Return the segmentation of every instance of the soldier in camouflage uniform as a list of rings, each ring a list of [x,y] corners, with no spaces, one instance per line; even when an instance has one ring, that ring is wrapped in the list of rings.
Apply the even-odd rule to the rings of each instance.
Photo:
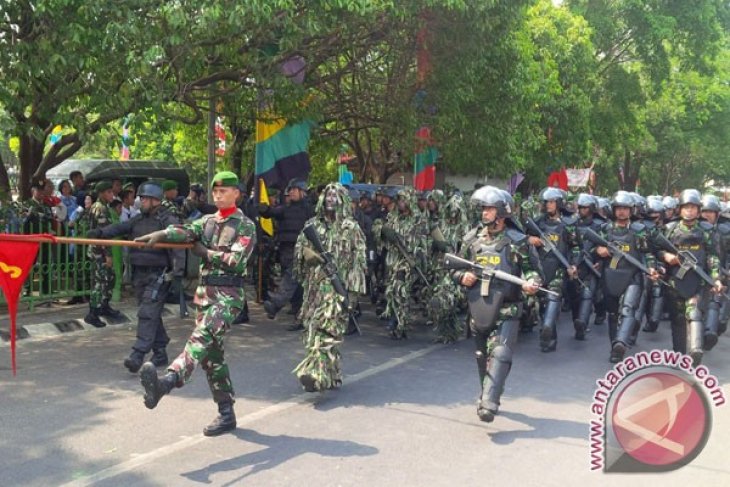
[[[115,275],[112,262],[112,253],[110,247],[98,246],[89,246],[88,253],[93,262],[92,287],[90,295],[89,312],[83,320],[87,323],[96,327],[106,326],[105,322],[101,320],[99,316],[105,316],[111,318],[119,318],[122,313],[111,308],[109,304],[115,281]],[[111,181],[102,181],[96,184],[97,200],[90,208],[88,222],[90,230],[101,229],[112,223],[111,211],[107,204],[114,199]]]
[[[255,225],[234,205],[240,194],[238,177],[232,172],[226,171],[217,174],[212,181],[212,193],[218,212],[188,224],[172,226],[136,239],[152,245],[161,241],[182,242],[194,242],[193,253],[201,257],[201,280],[195,294],[196,314],[196,326],[183,351],[168,368],[165,376],[158,378],[155,365],[149,361],[144,364],[140,373],[142,385],[145,389],[145,406],[151,409],[155,407],[161,398],[175,387],[181,387],[190,380],[197,365],[202,364],[214,399],[218,406],[219,416],[202,431],[207,436],[215,436],[234,429],[237,424],[233,408],[234,392],[227,365],[224,359],[224,335],[230,329],[231,323],[244,306],[244,279],[247,263],[255,244]]]
[[[305,327],[303,339],[308,354],[294,370],[306,391],[313,392],[340,387],[343,380],[340,367],[341,355],[338,348],[343,340],[343,334],[347,328],[349,312],[345,304],[345,298],[335,291],[321,255],[317,253],[306,235],[302,232],[298,237],[295,247],[293,272],[296,279],[302,283],[304,291],[303,306],[299,315]],[[315,212],[316,216],[306,222],[305,227],[313,226],[324,249],[331,259],[346,289],[351,293],[365,294],[366,288],[366,243],[364,234],[353,216],[347,189],[338,183],[332,183],[327,186],[320,196]],[[353,298],[349,303],[352,307],[357,301]]]
[[[575,265],[580,255],[575,227],[575,219],[563,214],[565,197],[563,191],[557,188],[549,187],[543,190],[541,194],[542,210],[543,214],[534,222],[543,234],[567,260],[568,264],[567,268],[562,264],[554,252],[547,249],[537,232],[529,231],[529,242],[532,247],[534,266],[539,269],[542,279],[548,288],[556,293],[548,295],[541,301],[541,322],[540,345],[541,351],[548,353],[556,350],[557,344],[557,327],[561,310],[561,300],[563,295],[564,281],[566,274],[571,278],[577,277],[577,269]]]
[[[713,228],[711,224],[699,218],[702,205],[700,193],[694,189],[685,189],[680,195],[678,204],[679,218],[670,222],[666,226],[664,233],[679,251],[685,251],[691,254],[699,266],[715,283],[711,288],[696,272],[683,267],[683,258],[665,249],[660,250],[657,254],[658,259],[666,264],[670,282],[672,286],[668,293],[666,305],[671,319],[673,350],[683,353],[688,353],[692,358],[694,367],[700,364],[703,355],[704,339],[704,318],[702,309],[706,307],[704,302],[709,298],[709,291],[717,295],[725,289],[720,279],[720,260],[713,239]]]
[[[457,319],[458,303],[462,294],[460,288],[454,283],[449,271],[443,268],[443,259],[446,252],[457,252],[459,248],[466,229],[466,216],[461,207],[461,196],[455,196],[447,201],[444,194],[439,190],[433,190],[429,198],[429,209],[432,213],[431,228],[431,235],[433,239],[433,252],[430,260],[431,266],[429,274],[434,284],[432,288],[427,310],[429,319],[433,324],[436,335],[435,342],[444,343],[451,343],[457,340],[462,331],[461,326]]]
[[[482,208],[482,223],[465,235],[460,252],[463,258],[491,269],[504,271],[527,280],[521,287],[493,278],[479,283],[480,276],[468,270],[453,270],[452,275],[453,281],[464,287],[468,293],[471,318],[469,324],[475,337],[477,363],[481,388],[481,392],[477,407],[477,414],[482,421],[491,422],[498,411],[501,396],[510,370],[519,327],[519,319],[522,297],[520,291],[527,295],[533,295],[538,291],[537,274],[530,266],[527,238],[512,221],[512,198],[506,191],[490,186],[486,186],[475,191],[471,198],[474,205]]]
[[[386,307],[383,316],[389,318],[389,330],[392,338],[397,340],[406,338],[411,314],[409,308],[409,302],[414,284],[417,278],[417,272],[411,265],[395,244],[395,240],[400,240],[406,250],[413,259],[416,265],[422,266],[426,260],[428,248],[428,224],[420,215],[414,190],[410,188],[404,188],[398,192],[396,209],[388,214],[387,220],[382,228],[382,237],[385,242],[387,282],[385,291]]]

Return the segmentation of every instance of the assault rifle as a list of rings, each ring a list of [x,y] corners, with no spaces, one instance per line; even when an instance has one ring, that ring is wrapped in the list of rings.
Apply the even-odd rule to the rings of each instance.
[[[572,266],[567,259],[559,250],[556,246],[543,232],[532,218],[528,217],[526,220],[526,228],[537,235],[546,249],[547,253],[552,253],[566,270]],[[576,275],[575,279],[583,286],[586,286],[584,282]]]
[[[411,267],[416,270],[417,273],[421,279],[427,286],[432,287],[432,285],[426,277],[422,270],[418,266],[414,257],[409,253],[399,235],[391,228],[383,227],[382,232],[382,236],[388,241],[395,245],[399,252],[406,260]]]
[[[654,241],[661,249],[674,254],[680,259],[680,269],[677,275],[681,278],[690,270],[694,272],[713,289],[715,285],[715,282],[700,265],[695,256],[689,250],[680,250],[663,234],[658,232],[654,237]],[[725,293],[719,294],[730,301],[730,296]]]
[[[616,261],[623,259],[646,275],[651,275],[651,273],[645,265],[633,256],[623,251],[616,243],[607,241],[606,239],[602,237],[593,230],[587,227],[584,231],[584,236],[590,241],[598,246],[606,247]],[[666,285],[666,281],[660,280],[660,282]]]
[[[446,253],[443,261],[445,269],[454,270],[464,270],[473,272],[482,278],[493,278],[521,286],[527,283],[528,281],[507,272],[496,269],[490,269],[482,265],[462,258],[450,253]],[[539,291],[556,296],[560,294],[543,287],[538,287]]]
[[[331,254],[326,251],[320,239],[314,226],[310,224],[304,227],[303,233],[310,242],[315,250],[321,258],[324,271],[330,281],[335,292],[344,298],[343,305],[348,312],[350,319],[352,319],[358,334],[362,335],[359,325],[350,307],[348,292],[338,273],[338,271]]]

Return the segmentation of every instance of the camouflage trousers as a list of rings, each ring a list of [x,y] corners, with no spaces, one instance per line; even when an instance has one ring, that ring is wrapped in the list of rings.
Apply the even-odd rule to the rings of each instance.
[[[215,402],[221,402],[231,399],[234,394],[233,387],[230,379],[229,370],[224,358],[224,335],[230,328],[230,324],[241,309],[231,307],[231,303],[225,300],[211,305],[199,306],[196,315],[196,327],[186,343],[183,351],[167,369],[178,374],[179,380],[177,387],[181,387],[190,380],[197,365],[201,365],[206,374],[207,380]]]
[[[104,302],[108,302],[111,298],[115,282],[115,275],[113,267],[107,266],[105,257],[96,257],[93,262],[92,287],[90,294],[90,308],[100,308]]]
[[[306,310],[303,308],[302,318],[305,329],[303,336],[303,342],[307,352],[305,357],[292,372],[299,378],[308,376],[314,379],[315,388],[320,391],[339,387],[342,383],[341,360],[341,354],[338,348],[343,341],[343,335],[347,327],[348,315],[342,307],[343,298],[337,294],[329,293],[328,299],[322,299],[317,306],[307,306],[305,301]]]
[[[439,272],[434,274],[435,284],[432,289],[431,297],[428,303],[427,311],[429,320],[433,322],[434,330],[436,337],[435,341],[443,343],[454,343],[462,333],[462,327],[458,320],[457,315],[458,301],[460,298],[460,290],[454,282],[448,272]]]
[[[410,303],[411,291],[415,281],[415,277],[413,271],[407,266],[396,266],[388,272],[389,279],[387,283],[385,293],[386,307],[382,317],[395,317],[397,320],[397,331],[402,332],[407,331],[409,327],[411,314],[410,311]]]

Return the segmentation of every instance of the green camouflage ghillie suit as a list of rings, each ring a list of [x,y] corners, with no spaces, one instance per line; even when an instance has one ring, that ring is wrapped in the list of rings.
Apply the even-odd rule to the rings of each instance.
[[[345,299],[334,290],[331,280],[313,245],[304,233],[300,233],[295,246],[293,274],[303,287],[303,306],[299,315],[305,328],[303,341],[308,353],[293,371],[308,392],[313,392],[339,387],[342,381],[340,345],[343,341],[343,335],[347,329],[349,313],[344,303]],[[338,183],[331,183],[323,190],[316,207],[316,216],[306,222],[305,227],[310,226],[314,228],[325,251],[331,257],[340,279],[350,293],[364,294],[366,290],[365,272],[367,267],[365,236],[353,216],[348,191]]]
[[[431,193],[430,199],[437,205],[437,217],[432,219],[433,252],[430,261],[430,275],[433,284],[427,310],[429,319],[433,324],[436,337],[434,341],[444,343],[451,343],[457,340],[462,331],[461,323],[457,319],[459,300],[463,297],[463,293],[459,286],[454,282],[449,271],[443,268],[443,259],[446,252],[457,252],[467,228],[466,216],[461,205],[461,196],[454,196],[447,201],[445,197],[441,191],[436,190]]]
[[[408,259],[404,256],[395,244],[386,237],[386,233],[393,232],[400,240],[409,254],[422,269],[427,257],[429,228],[427,221],[422,218],[418,209],[416,197],[413,188],[405,188],[399,191],[397,206],[407,207],[408,211],[402,211],[398,208],[388,214],[387,220],[383,227],[383,235],[387,252],[386,265],[386,308],[382,316],[390,318],[389,326],[391,335],[394,339],[405,338],[410,320],[409,303],[413,287],[417,277],[416,270],[408,263]]]
[[[224,335],[229,330],[231,323],[243,307],[245,299],[243,284],[247,263],[255,245],[255,225],[237,208],[230,216],[223,217],[218,213],[204,217],[188,224],[171,226],[166,229],[166,240],[172,242],[191,242],[200,241],[208,250],[208,259],[201,262],[200,283],[196,290],[194,301],[197,306],[196,317],[196,326],[183,351],[168,368],[168,371],[176,373],[178,378],[177,388],[189,382],[198,362],[203,366],[215,402],[231,401],[234,393],[230,379],[229,370],[224,358]]]
[[[111,297],[115,281],[115,275],[112,263],[112,256],[111,247],[97,246],[90,246],[88,250],[88,255],[93,262],[92,287],[90,294],[90,309],[98,309],[108,303]],[[88,224],[89,224],[88,230],[106,227],[112,223],[111,214],[111,210],[104,202],[99,200],[92,205],[89,210]]]

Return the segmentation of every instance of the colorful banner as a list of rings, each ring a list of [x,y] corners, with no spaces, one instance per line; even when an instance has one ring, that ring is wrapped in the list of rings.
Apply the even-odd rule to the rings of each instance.
[[[582,169],[566,169],[566,173],[568,181],[567,184],[571,187],[585,187],[588,185],[592,171],[591,168],[586,168]]]
[[[266,205],[270,204],[268,193],[264,179],[259,179],[259,204]],[[274,232],[272,218],[264,218],[259,216],[259,223],[262,230],[270,236],[273,236]]]
[[[7,235],[1,235],[0,240],[0,287],[3,291],[7,303],[10,320],[11,361],[13,375],[16,375],[16,327],[17,303],[25,281],[35,261],[40,244],[36,242],[25,242],[6,240]],[[28,237],[28,235],[12,235],[11,237]]]
[[[288,125],[286,120],[281,118],[270,121],[257,120],[256,127],[256,152],[255,175],[265,180],[267,186],[284,189],[290,180],[294,178],[307,179],[311,166],[307,150],[310,137],[311,122],[305,121],[292,125]]]
[[[416,147],[414,161],[414,188],[418,191],[423,191],[432,190],[435,185],[435,165],[440,153],[433,145],[430,128],[423,126],[416,133]]]

